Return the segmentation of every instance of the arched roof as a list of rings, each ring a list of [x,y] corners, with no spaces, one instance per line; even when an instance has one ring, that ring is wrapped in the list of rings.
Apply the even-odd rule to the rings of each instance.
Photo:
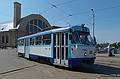
[[[16,24],[20,27],[17,29],[22,29],[20,28],[24,29],[27,25],[30,20],[36,19],[43,20],[41,21],[45,22],[45,23],[48,27],[52,27],[51,26],[49,23],[42,15],[38,14],[31,14],[22,18],[21,19],[19,23]],[[44,30],[44,29],[43,28],[43,30]]]

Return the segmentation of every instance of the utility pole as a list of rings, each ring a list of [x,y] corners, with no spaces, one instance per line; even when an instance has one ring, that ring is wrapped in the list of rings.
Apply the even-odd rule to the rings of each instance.
[[[95,14],[93,9],[91,9],[92,13],[92,21],[93,29],[92,27],[93,35],[93,39],[94,37],[94,31],[95,25],[95,21],[94,17],[95,19]]]
[[[93,36],[94,44],[97,44],[96,39],[94,34],[95,22],[95,16],[94,9],[91,9],[92,13],[92,21],[93,29],[92,27],[93,32]]]

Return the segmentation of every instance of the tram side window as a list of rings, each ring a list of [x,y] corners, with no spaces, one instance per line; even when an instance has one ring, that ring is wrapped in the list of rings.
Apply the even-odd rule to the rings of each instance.
[[[19,46],[23,46],[24,44],[24,40],[19,40],[18,43]]]
[[[30,45],[34,45],[35,41],[34,38],[30,38]]]
[[[36,36],[36,45],[41,45],[42,43],[42,36],[38,36],[37,38]]]
[[[46,45],[50,45],[51,41],[51,35],[50,34],[48,35],[44,35],[43,38],[43,44]]]

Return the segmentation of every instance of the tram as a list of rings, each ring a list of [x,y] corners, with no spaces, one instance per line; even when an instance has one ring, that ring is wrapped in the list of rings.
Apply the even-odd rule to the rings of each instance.
[[[18,56],[22,56],[26,58],[34,60],[38,60],[40,61],[42,60],[46,62],[51,64],[56,65],[64,66],[72,68],[73,67],[80,67],[81,63],[88,63],[93,64],[95,60],[96,57],[95,52],[95,43],[90,34],[90,32],[88,28],[84,26],[74,26],[70,27],[66,27],[54,29],[42,32],[18,38],[17,41],[17,48]]]

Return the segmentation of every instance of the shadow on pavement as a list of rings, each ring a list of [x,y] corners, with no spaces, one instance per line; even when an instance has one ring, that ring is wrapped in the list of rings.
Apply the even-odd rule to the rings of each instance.
[[[120,68],[107,66],[98,64],[94,64],[92,65],[88,64],[84,64],[83,66],[82,64],[80,68],[73,68],[71,69],[63,67],[57,66],[57,68],[68,70],[75,72],[79,72],[88,73],[98,74],[105,75],[111,75],[109,76],[114,75],[116,75],[120,77]]]

